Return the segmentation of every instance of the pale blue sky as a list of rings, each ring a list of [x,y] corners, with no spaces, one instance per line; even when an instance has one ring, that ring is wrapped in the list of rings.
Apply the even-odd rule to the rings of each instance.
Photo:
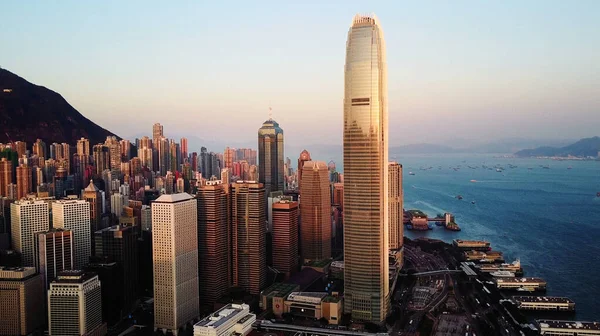
[[[208,139],[230,137],[232,142],[255,142],[256,130],[268,116],[269,103],[273,108],[273,116],[285,130],[287,143],[336,143],[341,142],[343,78],[346,35],[354,13],[375,13],[383,25],[387,47],[391,145],[422,142],[444,143],[455,138],[480,140],[519,136],[576,138],[600,134],[600,1],[343,1],[303,1],[297,4],[285,1],[173,1],[6,1],[0,4],[0,65],[37,84],[44,85],[62,94],[70,103],[91,120],[125,137],[151,132],[152,122],[162,122],[167,136],[193,135]]]

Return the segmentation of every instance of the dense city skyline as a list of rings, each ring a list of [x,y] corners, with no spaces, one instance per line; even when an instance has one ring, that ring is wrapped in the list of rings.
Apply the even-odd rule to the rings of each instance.
[[[579,1],[575,4],[553,1],[485,3],[400,3],[391,1],[369,4],[368,8],[357,2],[338,2],[295,5],[267,2],[254,6],[238,3],[234,12],[216,3],[186,3],[179,6],[144,6],[137,3],[105,3],[92,5],[67,2],[52,5],[43,2],[4,4],[0,17],[9,29],[0,38],[0,44],[5,45],[1,66],[37,84],[48,86],[59,92],[87,117],[128,140],[146,131],[148,125],[138,124],[139,116],[164,123],[166,129],[177,130],[177,137],[196,135],[208,141],[235,135],[237,141],[252,143],[257,122],[267,119],[269,105],[273,106],[273,118],[286,127],[288,144],[301,143],[305,129],[312,128],[315,143],[341,143],[343,84],[343,43],[338,38],[346,33],[347,18],[362,10],[379,13],[391,38],[389,52],[391,128],[390,144],[423,142],[420,130],[411,124],[441,125],[452,124],[454,133],[432,132],[427,134],[427,142],[441,143],[456,138],[472,140],[522,136],[574,138],[596,135],[600,122],[593,114],[600,105],[596,88],[600,87],[598,57],[600,41],[597,16],[600,4],[594,1]],[[201,120],[210,120],[211,127],[203,127]],[[39,58],[39,48],[44,48],[44,58]],[[220,27],[218,36],[211,33],[215,27]]]

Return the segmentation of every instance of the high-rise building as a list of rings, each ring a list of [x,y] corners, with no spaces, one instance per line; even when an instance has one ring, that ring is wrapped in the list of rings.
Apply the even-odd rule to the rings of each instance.
[[[49,208],[48,203],[42,201],[22,200],[11,204],[11,233],[13,249],[22,254],[22,266],[36,267],[36,255],[34,237],[36,233],[48,231],[50,228]]]
[[[160,175],[162,176],[166,175],[167,171],[169,171],[170,167],[170,157],[171,159],[170,150],[169,139],[164,137],[160,137],[154,141],[156,145],[158,160],[158,166]]]
[[[17,268],[0,267],[0,335],[29,335],[34,333],[34,331],[41,331],[44,325],[44,284],[42,278],[33,267]]]
[[[211,306],[229,289],[230,260],[229,256],[230,250],[230,235],[228,221],[228,208],[229,186],[218,181],[207,181],[205,186],[199,187],[196,197],[197,201],[198,231],[198,257],[199,291],[200,303],[204,306]]]
[[[343,206],[343,199],[344,187],[343,183],[333,183],[333,187],[332,204],[338,206]]]
[[[258,131],[258,166],[259,170],[258,175],[259,182],[263,184],[267,195],[275,191],[284,191],[284,135],[282,130],[277,122],[270,118],[270,119],[264,122],[262,126]]]
[[[390,162],[388,167],[389,173],[389,248],[394,250],[402,248],[403,244],[403,199],[402,176],[402,165],[395,162]]]
[[[44,143],[41,139],[37,139],[32,148],[33,150],[33,154],[39,156],[37,157],[49,158],[49,156],[47,154],[47,148],[45,142]]]
[[[9,186],[12,182],[12,162],[5,158],[1,158],[0,161],[0,196],[7,197],[9,194]]]
[[[49,333],[51,336],[58,335],[106,335],[106,325],[102,321],[101,285],[97,275],[79,270],[68,270],[60,273],[57,278],[50,284],[50,288],[48,292],[48,311]]]
[[[19,158],[20,158],[27,154],[27,143],[23,141],[16,141],[15,143],[14,141],[15,150],[17,153]]]
[[[69,230],[73,232],[74,246],[74,269],[82,269],[88,263],[91,251],[90,208],[90,203],[83,200],[60,200],[52,203],[52,209],[53,227],[65,230]]]
[[[181,155],[184,160],[188,158],[188,139],[186,138],[181,138],[180,141],[180,145]]]
[[[102,202],[102,197],[99,189],[95,185],[91,179],[89,184],[84,190],[83,195],[83,199],[90,203],[90,214],[91,232],[95,232],[101,228]]]
[[[266,197],[263,183],[250,182],[239,182],[231,184],[232,210],[232,269],[233,285],[238,286],[255,295],[259,294],[266,282]]]
[[[48,231],[35,234],[35,240],[37,264],[37,271],[41,274],[45,288],[48,288],[51,281],[55,279],[59,272],[66,270],[70,270],[74,268],[74,258],[73,253],[74,249],[73,242],[73,234],[71,230],[52,229]]]
[[[135,227],[117,225],[100,230],[95,232],[95,256],[98,258],[104,258],[119,263],[120,278],[122,282],[119,287],[120,293],[111,293],[115,296],[114,300],[118,300],[121,318],[133,311],[137,297],[139,283],[138,260],[138,235]]]
[[[108,136],[104,144],[108,148],[109,152],[109,159],[110,164],[109,164],[111,171],[120,172],[121,160],[121,145],[115,136]]]
[[[102,144],[98,144],[93,146],[93,153],[95,169],[95,173],[98,175],[102,175],[102,172],[107,169],[110,169],[110,155],[109,148]]]
[[[159,123],[155,123],[153,126],[153,139],[158,139],[164,136],[163,130],[163,126]]]
[[[76,149],[77,154],[81,156],[90,156],[90,144],[88,139],[82,137],[80,140],[77,140]]]
[[[309,152],[307,150],[303,150],[300,155],[298,160],[297,173],[297,184],[298,188],[302,188],[301,187],[302,169],[305,162],[310,161],[311,161],[311,157]]]
[[[235,153],[235,149],[233,148],[226,147],[223,154],[224,160],[224,168],[227,168],[232,169],[234,160]]]
[[[17,182],[17,198],[20,199],[26,197],[32,190],[32,178],[31,167],[25,164],[22,164],[16,168]]]
[[[123,207],[126,203],[126,197],[120,193],[114,193],[111,197],[110,202],[111,200],[111,213],[118,218],[122,214],[123,208]]]
[[[273,268],[283,273],[288,277],[298,270],[298,216],[299,218],[298,202],[283,200],[272,204],[272,213],[273,217],[272,230],[272,252]]]
[[[353,319],[369,321],[380,323],[386,318],[389,310],[389,275],[388,252],[389,245],[388,188],[388,117],[387,94],[387,72],[384,37],[379,21],[375,16],[355,15],[348,34],[345,70],[344,122],[343,146],[344,150],[344,255],[345,266],[344,279],[345,284],[344,303],[345,312],[351,314]]]
[[[302,171],[302,180],[300,190],[300,204],[301,220],[300,233],[301,253],[304,261],[311,260],[319,260],[331,258],[331,237],[332,233],[331,226],[331,207],[330,186],[327,165],[321,161],[306,161],[303,166]]]
[[[154,279],[154,325],[155,329],[169,330],[176,335],[179,328],[199,316],[198,283],[198,239],[197,200],[185,192],[180,194],[162,195],[152,203],[152,239]]]

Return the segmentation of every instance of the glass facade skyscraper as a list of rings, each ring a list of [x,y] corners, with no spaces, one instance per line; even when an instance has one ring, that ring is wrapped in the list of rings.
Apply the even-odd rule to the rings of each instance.
[[[259,182],[264,185],[267,196],[272,192],[277,191],[284,191],[284,150],[283,131],[277,122],[271,118],[263,123],[262,127],[258,130],[258,137],[259,175],[258,173]]]
[[[352,318],[379,323],[385,319],[389,310],[389,282],[388,245],[389,240],[388,195],[388,131],[387,76],[384,36],[378,20],[375,16],[356,15],[349,30],[347,43],[345,73],[344,118],[344,185],[343,206],[344,210],[345,312],[351,314]]]

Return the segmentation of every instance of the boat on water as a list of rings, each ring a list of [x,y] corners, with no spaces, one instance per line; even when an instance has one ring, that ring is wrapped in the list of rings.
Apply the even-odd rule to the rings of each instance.
[[[600,192],[597,192],[596,196],[599,197],[600,197]]]
[[[498,168],[497,167],[496,172],[502,172],[502,169]]]
[[[471,180],[469,181],[471,182],[477,182],[477,180],[473,179]]]
[[[566,169],[571,170],[573,168],[570,166]]]
[[[455,197],[459,200],[462,200],[464,198],[460,195],[458,195]]]
[[[472,202],[471,200],[471,204],[475,204],[477,203],[473,200]]]
[[[408,173],[410,174],[408,175],[415,175],[415,172],[414,174],[412,171]]]

